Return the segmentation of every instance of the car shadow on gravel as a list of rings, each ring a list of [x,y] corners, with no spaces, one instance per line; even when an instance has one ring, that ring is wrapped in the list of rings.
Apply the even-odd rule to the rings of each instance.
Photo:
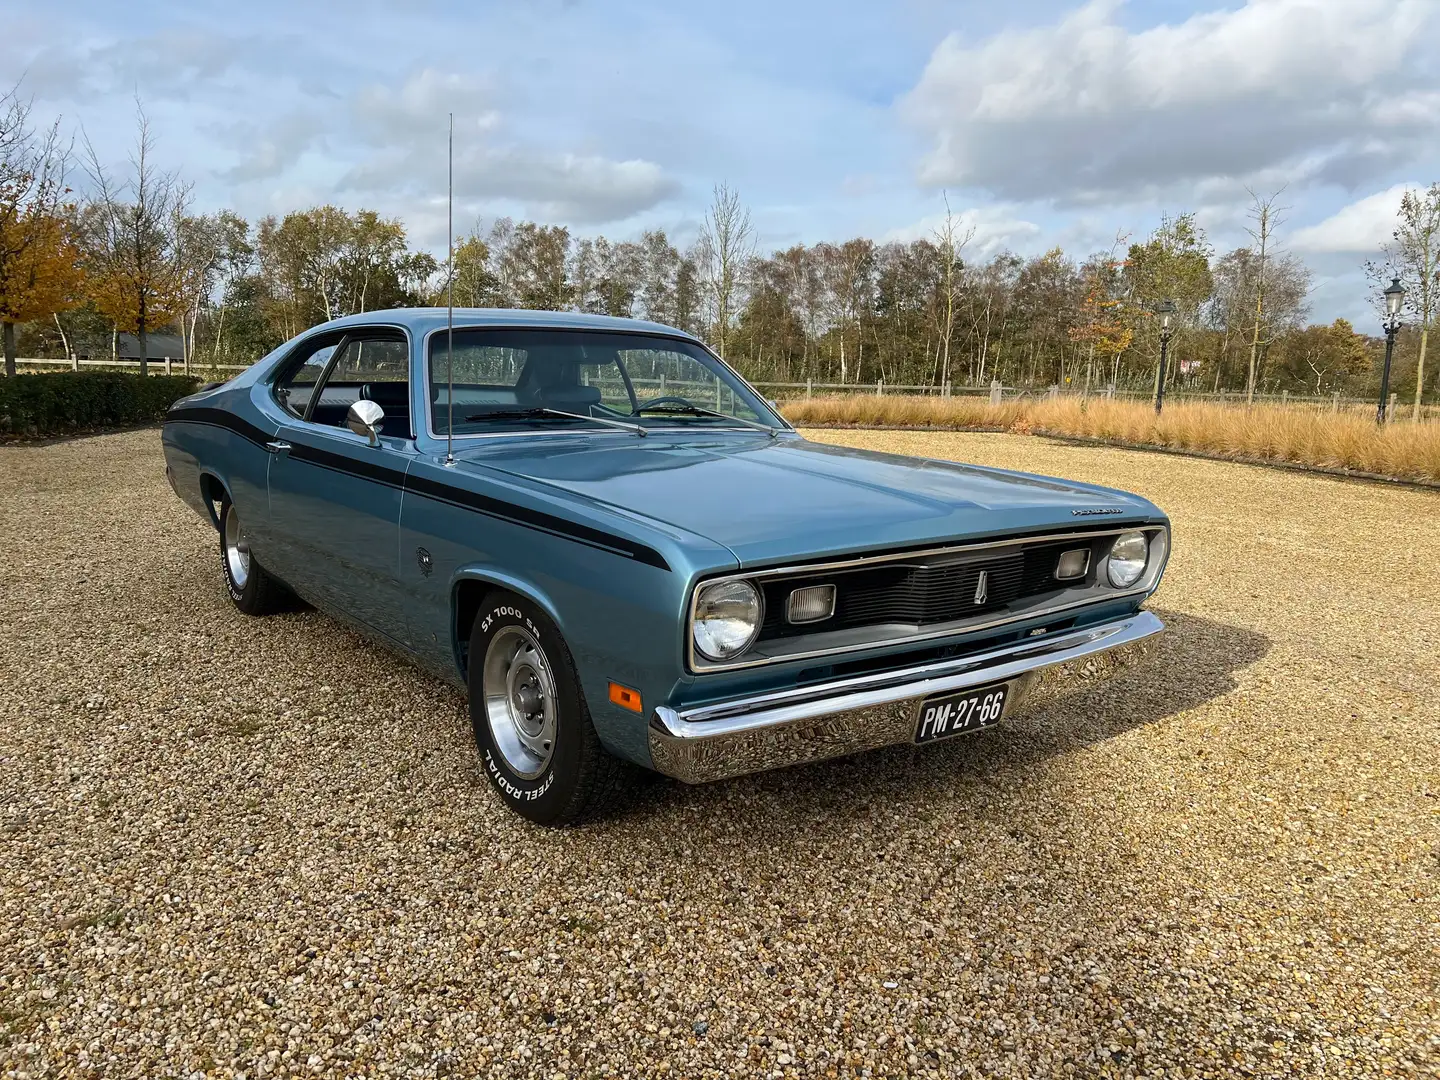
[[[1237,671],[1264,658],[1272,643],[1254,631],[1175,611],[1154,609],[1168,627],[1140,657],[1095,679],[1072,678],[1042,689],[997,729],[921,748],[902,746],[700,786],[664,781],[638,791],[609,820],[656,812],[666,807],[712,804],[718,812],[731,798],[783,801],[788,815],[812,811],[818,820],[881,795],[894,802],[907,800],[907,789],[916,792],[950,781],[988,781],[1029,770],[1049,759],[1082,750],[1141,727],[1162,721],[1235,691]]]

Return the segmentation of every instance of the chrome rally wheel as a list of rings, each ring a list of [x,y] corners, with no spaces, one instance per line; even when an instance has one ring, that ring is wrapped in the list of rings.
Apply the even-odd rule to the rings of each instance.
[[[249,615],[264,615],[284,610],[294,599],[282,583],[270,575],[254,556],[249,535],[229,496],[224,495],[218,511],[221,569],[230,598],[240,611]]]
[[[635,768],[608,753],[597,735],[570,649],[549,615],[531,600],[498,588],[486,596],[475,616],[466,653],[470,719],[483,773],[509,808],[533,822],[549,826],[568,825],[605,815],[627,789]],[[618,722],[644,726],[643,718],[625,711]]]
[[[235,591],[243,592],[249,580],[251,563],[250,543],[237,514],[231,506],[225,517],[223,542],[224,552],[230,580]]]
[[[543,648],[526,627],[511,624],[502,628],[490,639],[483,662],[482,687],[485,714],[493,744],[509,769],[519,778],[534,779],[545,771],[554,753],[557,727],[558,703],[553,673]]]

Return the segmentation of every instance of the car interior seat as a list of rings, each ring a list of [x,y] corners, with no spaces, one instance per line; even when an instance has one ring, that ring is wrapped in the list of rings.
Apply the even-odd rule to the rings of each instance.
[[[381,434],[402,438],[413,438],[410,415],[408,383],[400,382],[369,382],[361,385],[359,399],[374,401],[384,410],[384,419],[381,426]]]
[[[600,403],[602,395],[598,387],[584,385],[579,382],[577,365],[572,362],[557,362],[538,355],[528,362],[516,387],[518,400],[523,404],[534,407],[545,407],[588,415],[591,407]]]

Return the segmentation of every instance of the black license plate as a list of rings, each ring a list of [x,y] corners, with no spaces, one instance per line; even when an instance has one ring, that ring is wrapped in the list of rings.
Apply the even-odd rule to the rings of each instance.
[[[923,744],[991,727],[999,722],[1003,714],[1009,691],[1009,683],[956,693],[939,695],[924,700],[918,710],[914,740],[916,744]]]

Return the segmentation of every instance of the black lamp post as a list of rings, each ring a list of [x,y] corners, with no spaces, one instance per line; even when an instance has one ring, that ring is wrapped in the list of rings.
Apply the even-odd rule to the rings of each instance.
[[[1382,325],[1386,334],[1386,349],[1382,375],[1377,413],[1377,424],[1385,424],[1387,416],[1390,374],[1395,337],[1401,324],[1399,314],[1406,291],[1396,276],[1383,292],[1386,305],[1386,317]]]
[[[1161,414],[1165,389],[1168,343],[1172,331],[1171,326],[1172,318],[1177,310],[1175,304],[1167,299],[1157,306],[1156,312],[1160,319],[1160,356],[1155,401],[1155,411],[1157,415]]]

